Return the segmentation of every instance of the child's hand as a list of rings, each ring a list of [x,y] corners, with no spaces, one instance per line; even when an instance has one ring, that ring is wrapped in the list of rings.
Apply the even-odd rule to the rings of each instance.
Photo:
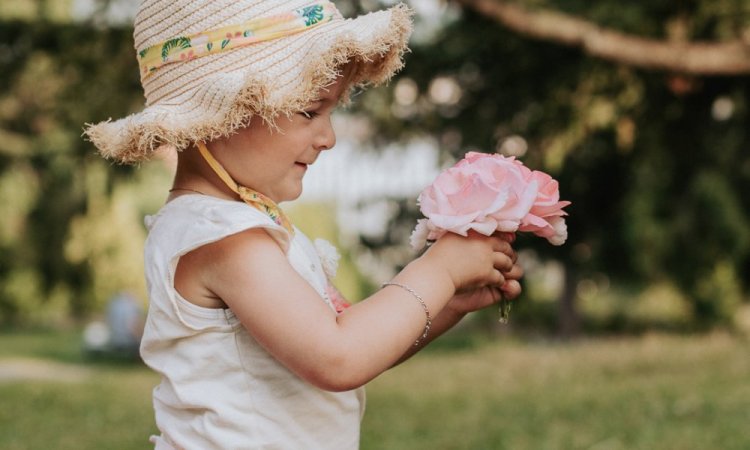
[[[499,302],[503,299],[510,301],[518,297],[521,293],[522,289],[519,281],[523,274],[523,270],[520,265],[515,264],[516,259],[516,255],[511,247],[507,254],[514,263],[510,270],[502,273],[505,281],[502,285],[488,286],[470,290],[458,291],[446,306],[447,309],[457,314],[462,315],[490,306]],[[501,233],[500,237],[510,243],[514,242],[516,235],[509,233]]]
[[[510,273],[514,265],[515,253],[506,238],[498,234],[488,237],[470,231],[469,237],[464,237],[451,233],[445,235],[429,248],[422,258],[437,270],[444,272],[453,283],[456,292],[469,291],[486,287],[499,287],[504,285],[506,281],[503,273]]]
[[[458,292],[450,301],[445,308],[459,315],[463,315],[496,304],[503,299],[510,301],[518,297],[522,290],[521,286],[518,280],[522,275],[522,270],[520,266],[514,265],[513,269],[509,272],[504,273],[505,283],[500,286],[487,286],[471,290]]]
[[[505,283],[499,287],[503,295],[506,300],[512,300],[518,297],[521,293],[521,286],[519,281],[524,273],[522,267],[516,263],[517,259],[517,254],[511,247],[508,255],[512,260],[514,264],[510,271],[503,273],[505,279]],[[506,233],[498,232],[497,235],[512,245],[516,239],[516,233]]]

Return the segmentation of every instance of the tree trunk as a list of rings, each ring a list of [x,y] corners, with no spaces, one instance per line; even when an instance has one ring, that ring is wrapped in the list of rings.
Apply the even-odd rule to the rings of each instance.
[[[564,282],[563,291],[559,301],[558,318],[558,332],[561,337],[566,338],[572,338],[580,333],[580,317],[577,310],[576,303],[576,292],[577,282],[576,271],[569,267],[564,267]]]

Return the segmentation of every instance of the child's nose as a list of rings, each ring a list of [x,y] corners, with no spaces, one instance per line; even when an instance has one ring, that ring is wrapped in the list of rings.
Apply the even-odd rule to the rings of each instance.
[[[320,151],[326,150],[330,149],[334,147],[336,143],[336,136],[329,116],[327,120],[321,121],[321,129],[319,132],[316,144],[316,149]]]

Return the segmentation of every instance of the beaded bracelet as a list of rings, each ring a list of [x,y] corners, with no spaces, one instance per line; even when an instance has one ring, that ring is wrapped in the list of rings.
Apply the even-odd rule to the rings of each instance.
[[[424,330],[421,336],[415,341],[414,346],[419,346],[420,343],[427,337],[432,324],[432,319],[427,305],[421,296],[415,291],[411,288],[403,284],[395,282],[384,282],[381,287],[385,287],[390,285],[400,287],[408,292],[418,300],[425,312],[426,320]]]

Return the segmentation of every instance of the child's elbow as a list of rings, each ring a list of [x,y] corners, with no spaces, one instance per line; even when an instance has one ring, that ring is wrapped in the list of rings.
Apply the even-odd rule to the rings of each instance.
[[[325,391],[334,392],[344,392],[353,390],[363,386],[366,383],[359,382],[354,380],[350,380],[339,378],[335,379],[321,379],[311,380],[311,383],[318,388]]]
[[[353,390],[362,387],[375,376],[367,373],[360,364],[354,363],[341,358],[336,358],[319,367],[314,368],[301,375],[305,380],[314,386],[322,390],[333,392],[343,392]]]

